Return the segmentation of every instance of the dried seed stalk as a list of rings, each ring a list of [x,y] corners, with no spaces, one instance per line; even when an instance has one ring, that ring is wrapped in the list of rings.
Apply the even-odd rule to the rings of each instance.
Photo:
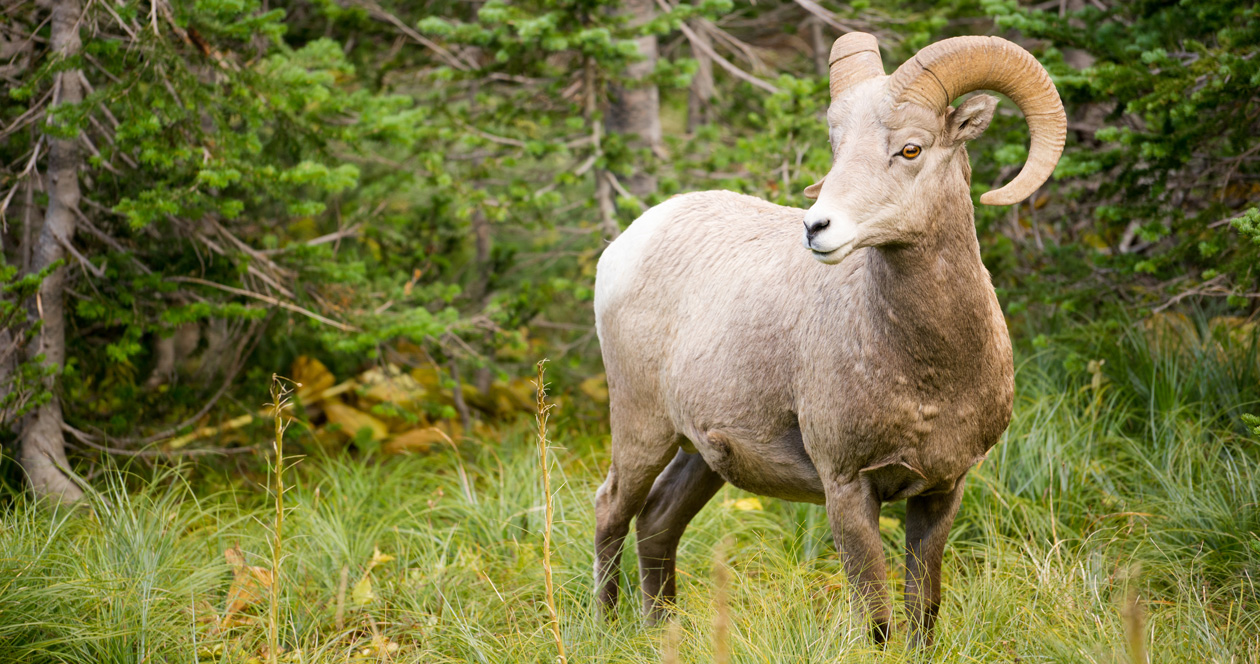
[[[273,471],[275,476],[274,498],[275,502],[275,512],[272,536],[272,580],[270,591],[267,623],[268,639],[268,658],[271,664],[278,664],[280,648],[279,639],[279,616],[284,511],[284,493],[285,489],[283,477],[285,461],[283,443],[283,437],[289,423],[284,418],[284,412],[291,404],[290,398],[291,390],[285,386],[281,377],[273,374],[271,389],[272,403],[272,412],[274,420],[274,450],[275,454]]]
[[[557,647],[557,663],[567,664],[564,644],[560,630],[558,611],[554,596],[554,587],[551,560],[551,549],[552,527],[554,515],[553,510],[548,453],[547,423],[552,405],[546,402],[545,359],[537,363],[537,377],[535,385],[537,392],[537,408],[536,419],[538,428],[537,432],[543,487],[545,513],[543,555],[543,565],[546,595],[546,602],[551,630]]]

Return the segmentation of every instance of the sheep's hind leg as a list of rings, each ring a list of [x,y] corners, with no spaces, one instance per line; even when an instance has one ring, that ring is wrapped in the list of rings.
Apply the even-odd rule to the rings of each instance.
[[[621,552],[631,521],[641,510],[655,479],[677,447],[676,436],[673,431],[659,427],[631,428],[613,417],[612,460],[606,479],[596,492],[595,581],[597,600],[604,615],[612,618],[619,593]]]
[[[699,454],[684,452],[681,448],[666,468],[656,479],[636,523],[636,527],[640,574],[644,605],[644,614],[651,625],[661,621],[676,595],[675,567],[678,543],[688,524],[721,487],[725,482],[720,475],[709,467]]]
[[[910,642],[917,647],[931,646],[933,631],[941,600],[941,581],[940,574],[944,548],[962,497],[964,481],[960,479],[951,492],[916,496],[908,499],[906,525],[906,607],[911,625]]]

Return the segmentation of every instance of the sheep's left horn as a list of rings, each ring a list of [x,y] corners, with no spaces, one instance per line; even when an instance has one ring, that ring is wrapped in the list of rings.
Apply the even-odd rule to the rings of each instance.
[[[1016,178],[1001,188],[981,195],[981,204],[1009,205],[1027,198],[1050,177],[1062,152],[1066,131],[1066,117],[1059,95],[1047,72],[1033,56],[1018,45],[998,37],[971,36],[950,38],[927,46],[899,68],[889,79],[889,93],[897,103],[912,102],[943,113],[954,99],[969,92],[984,89],[996,91],[1011,97],[1024,114],[1030,130],[1031,144],[1027,161]]]
[[[829,69],[831,99],[835,100],[843,91],[867,79],[884,75],[884,71],[877,40],[873,35],[859,32],[850,32],[835,40],[830,54]]]

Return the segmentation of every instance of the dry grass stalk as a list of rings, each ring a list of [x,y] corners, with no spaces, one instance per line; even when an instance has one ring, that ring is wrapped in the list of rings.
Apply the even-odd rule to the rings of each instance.
[[[345,600],[348,583],[348,574],[349,570],[348,565],[344,565],[341,569],[335,608],[335,625],[338,632],[343,631],[345,627],[344,616]]]
[[[662,664],[680,664],[681,660],[679,655],[679,651],[681,639],[681,628],[677,618],[669,620],[663,639],[662,656]]]
[[[714,659],[714,664],[729,664],[731,657],[730,642],[730,614],[728,594],[730,571],[727,561],[727,552],[731,545],[731,538],[727,537],[720,542],[715,550],[715,557],[713,570],[715,615],[713,619]]]
[[[1129,576],[1129,586],[1120,611],[1128,647],[1129,659],[1132,664],[1147,664],[1148,660],[1145,649],[1144,630],[1144,610],[1138,595],[1136,580],[1137,572],[1131,572]]]
[[[270,592],[267,623],[268,639],[268,659],[273,664],[278,664],[280,651],[279,636],[279,616],[284,510],[284,495],[285,489],[283,477],[285,461],[283,443],[283,437],[289,423],[284,417],[284,412],[291,404],[291,390],[285,386],[281,377],[273,374],[271,389],[272,402],[271,409],[274,419],[274,449],[275,455],[273,471],[275,476],[275,486],[274,490],[275,510],[271,545],[272,557],[272,582],[270,586]]]
[[[545,359],[537,363],[537,379],[535,384],[537,392],[537,405],[536,420],[538,428],[537,434],[542,475],[545,513],[543,556],[543,566],[546,594],[546,601],[552,633],[556,644],[558,655],[556,661],[560,664],[567,664],[564,642],[560,630],[558,611],[554,596],[554,587],[551,560],[551,544],[553,515],[552,493],[550,479],[550,465],[548,459],[547,423],[552,406],[546,402]]]

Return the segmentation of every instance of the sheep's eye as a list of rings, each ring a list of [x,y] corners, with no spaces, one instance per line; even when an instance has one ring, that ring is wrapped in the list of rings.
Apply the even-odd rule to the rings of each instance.
[[[921,147],[913,144],[906,144],[901,151],[899,155],[907,159],[915,159],[921,152]]]

